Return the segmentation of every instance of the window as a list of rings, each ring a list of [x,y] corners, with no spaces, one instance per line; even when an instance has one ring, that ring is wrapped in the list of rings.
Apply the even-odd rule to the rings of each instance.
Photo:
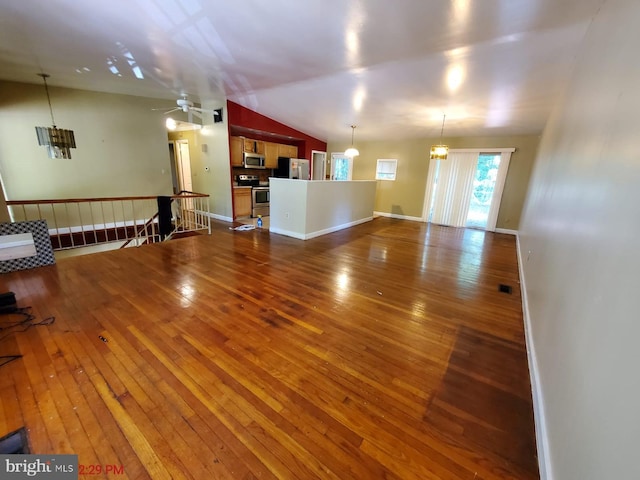
[[[396,177],[397,165],[397,159],[378,159],[376,169],[376,180],[386,180],[395,181]]]

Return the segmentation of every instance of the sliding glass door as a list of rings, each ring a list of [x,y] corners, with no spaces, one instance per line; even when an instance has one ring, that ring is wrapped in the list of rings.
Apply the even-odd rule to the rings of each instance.
[[[495,227],[503,189],[512,149],[502,149],[496,152],[485,152],[478,150],[464,149],[466,150],[450,150],[447,160],[435,160],[430,163],[425,205],[426,209],[426,221],[449,226],[478,228],[493,231]]]

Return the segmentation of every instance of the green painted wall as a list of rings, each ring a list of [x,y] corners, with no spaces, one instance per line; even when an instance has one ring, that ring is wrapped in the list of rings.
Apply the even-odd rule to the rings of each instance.
[[[62,88],[50,87],[51,100],[56,123],[59,127],[74,130],[77,145],[70,160],[54,160],[47,157],[46,149],[38,145],[34,126],[50,126],[51,119],[43,85],[0,81],[0,170],[7,199],[12,200],[103,197],[110,196],[165,195],[172,193],[171,175],[168,148],[168,134],[165,124],[164,107],[168,110],[175,106],[175,101]],[[225,111],[224,122],[213,124],[213,118],[209,117],[203,128],[190,144],[193,160],[194,190],[210,194],[210,211],[221,217],[231,218],[231,198],[228,133]],[[177,120],[187,121],[186,114],[176,111],[170,115]],[[203,105],[204,108],[219,108],[224,102],[214,105]],[[202,149],[203,144],[207,145],[205,153]]]
[[[164,105],[171,107],[171,102],[146,98],[50,87],[51,100],[56,123],[59,127],[74,130],[77,148],[71,150],[72,158],[68,160],[49,159],[45,148],[38,145],[34,126],[50,126],[51,120],[44,87],[40,85],[0,82],[0,169],[7,197],[10,200],[168,194],[172,191],[166,130],[162,113],[151,109]]]
[[[172,101],[51,87],[51,96],[56,122],[62,128],[74,130],[78,148],[72,151],[72,160],[53,160],[48,158],[44,147],[38,146],[34,126],[49,126],[50,118],[43,85],[0,81],[0,171],[8,200],[29,199],[168,194],[172,191],[167,143],[168,135],[164,125],[165,115],[151,108],[174,107]],[[407,217],[421,217],[429,162],[428,153],[430,145],[438,139],[424,139],[394,141],[356,142],[361,154],[354,162],[354,179],[374,179],[377,158],[398,158],[398,179],[394,182],[378,182],[375,210]],[[221,218],[232,218],[228,136],[225,111],[225,121],[217,124],[205,124],[202,130],[191,136],[192,170],[195,191],[210,194],[210,211]],[[452,148],[516,147],[517,151],[512,156],[497,224],[498,228],[517,229],[538,142],[538,136],[444,138]],[[328,142],[327,153],[344,151],[345,143]],[[206,108],[217,108],[221,105],[202,105]]]
[[[193,186],[194,192],[210,194],[209,200],[210,210],[217,218],[231,221],[233,217],[231,195],[231,173],[228,132],[225,113],[225,121],[217,124],[205,124],[201,130],[177,132],[171,132],[168,137],[173,140],[188,140],[189,148]]]
[[[376,197],[376,211],[402,216],[421,218],[429,164],[429,150],[431,145],[439,142],[440,138],[405,139],[400,141],[382,141],[356,142],[361,155],[354,159],[353,180],[374,179],[377,159],[398,158],[397,181],[379,181]],[[539,136],[469,137],[443,138],[444,142],[452,148],[517,148],[512,155],[497,222],[497,228],[517,230],[539,141]],[[343,142],[329,142],[327,148],[328,159],[333,152],[342,152],[348,145]]]

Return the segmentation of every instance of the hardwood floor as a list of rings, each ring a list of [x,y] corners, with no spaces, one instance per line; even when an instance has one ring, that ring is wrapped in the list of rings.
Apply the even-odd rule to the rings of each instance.
[[[22,358],[0,367],[0,437],[25,425],[33,453],[76,453],[82,466],[112,467],[110,473],[85,478],[304,479],[538,479],[530,386],[526,358],[514,236],[379,218],[372,222],[304,242],[262,231],[236,232],[217,222],[212,235],[195,236],[155,245],[61,259],[57,265],[0,276],[1,291],[15,291],[19,306],[31,306],[37,321],[54,314],[56,323],[13,333],[0,341],[0,355],[22,354]],[[512,294],[499,292],[499,283],[512,286]],[[2,314],[0,321],[6,326],[12,316]]]

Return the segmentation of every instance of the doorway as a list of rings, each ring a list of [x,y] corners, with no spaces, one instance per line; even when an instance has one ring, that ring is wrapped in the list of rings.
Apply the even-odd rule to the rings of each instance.
[[[181,191],[186,191],[190,192],[193,191],[193,185],[191,171],[191,167],[188,140],[176,140],[176,163],[178,178],[178,184]]]
[[[172,177],[173,193],[177,194],[181,191],[193,191],[193,184],[191,172],[191,166],[188,140],[175,140],[168,143],[169,148],[171,171]]]
[[[331,180],[348,181],[352,180],[353,162],[353,158],[347,156],[342,153],[331,153]]]
[[[326,152],[312,150],[311,154],[312,160],[312,180],[325,180],[326,172]]]
[[[189,141],[185,139],[169,140],[169,146],[173,191],[175,195],[185,191],[188,192],[193,192],[193,185],[189,147]],[[172,209],[173,211],[172,215],[176,218],[176,222],[180,218],[185,224],[193,220],[193,216],[187,213],[194,211],[194,199],[179,199],[173,203]]]

